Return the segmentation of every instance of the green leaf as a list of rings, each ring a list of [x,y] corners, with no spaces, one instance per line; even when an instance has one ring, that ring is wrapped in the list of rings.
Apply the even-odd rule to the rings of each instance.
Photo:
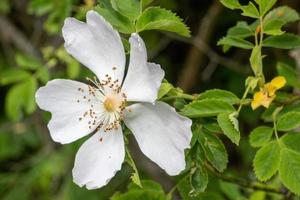
[[[288,131],[296,128],[300,126],[300,112],[292,111],[290,112],[288,112],[279,117],[277,121],[277,129],[280,131]]]
[[[284,33],[281,29],[287,23],[299,20],[299,16],[297,12],[294,10],[286,6],[284,6],[274,9],[265,16],[264,21],[264,33],[271,35],[280,35]]]
[[[277,1],[278,0],[254,0],[258,3],[260,12],[260,16],[264,16],[274,5]]]
[[[185,105],[181,112],[184,115],[192,118],[205,117],[212,116],[216,116],[221,113],[231,113],[235,111],[235,108],[234,110],[233,106],[226,102],[221,100],[209,99],[205,99],[201,100],[197,100],[192,102],[192,103]]]
[[[267,21],[266,21],[264,25],[264,33],[270,35],[282,35],[284,33],[281,29],[282,27],[285,23],[286,22],[280,19],[272,19]]]
[[[250,136],[250,142],[251,146],[255,147],[259,147],[263,146],[268,143],[272,136],[273,132],[273,128],[265,126],[260,126],[251,131],[249,138]]]
[[[280,161],[279,156],[280,158],[280,147],[277,141],[272,141],[258,150],[256,154],[253,162],[254,170],[256,177],[261,181],[266,181],[272,177],[277,171],[279,167]]]
[[[300,134],[298,133],[288,133],[281,137],[280,140],[284,146],[284,147],[281,153],[281,162],[279,168],[279,174],[281,179],[283,183],[288,189],[297,194],[300,194],[299,185],[300,187],[300,175],[299,177],[300,171],[299,165],[300,157]]]
[[[49,12],[53,9],[53,2],[49,1],[40,1],[36,0],[34,1],[30,1],[28,7],[28,13],[33,14],[33,13],[37,15],[37,16],[41,16],[44,15]]]
[[[96,11],[100,13],[107,21],[115,27],[118,31],[122,33],[129,34],[135,32],[135,28],[132,22],[126,17],[120,14],[120,13],[113,9],[112,4],[111,6],[110,0],[101,0],[99,4],[96,8]]]
[[[164,96],[170,92],[170,90],[174,88],[173,85],[167,82],[163,82],[165,83],[162,83],[158,93],[158,99],[160,99]]]
[[[224,45],[237,47],[245,49],[251,49],[255,46],[252,43],[243,39],[230,36],[225,36],[227,37],[224,37],[218,41],[217,45]]]
[[[215,135],[207,132],[206,131],[202,131],[200,135],[199,133],[199,139],[200,139],[204,149],[207,160],[219,171],[222,172],[226,169],[228,160],[228,157],[227,152],[224,145],[220,139]]]
[[[147,200],[171,200],[164,192],[162,188],[158,183],[148,180],[142,180],[142,184],[144,187],[142,188],[138,187],[135,185],[131,183],[130,185],[129,183],[128,189],[129,190],[124,193],[120,193],[118,192],[113,195],[110,199],[113,200],[142,200],[140,199]]]
[[[194,153],[192,158],[194,159],[196,160],[194,160],[197,166],[203,165],[205,161],[205,154],[202,144],[200,143],[201,139],[200,138],[200,142],[197,137],[197,141],[199,142],[196,142],[196,144],[194,148]],[[203,168],[202,170],[204,170]]]
[[[300,153],[294,151],[287,148],[283,148],[281,152],[280,159],[281,160],[279,168],[279,174],[282,182],[289,190],[298,195],[300,195]]]
[[[188,178],[181,178],[183,179],[178,182],[177,188],[180,194],[180,200],[225,200],[218,192],[212,191],[213,192],[206,191],[196,196],[191,196],[190,192],[192,189],[189,182]],[[213,183],[215,183],[214,181]]]
[[[141,0],[140,3],[141,3],[141,7],[144,8],[153,2],[153,0]]]
[[[174,108],[178,110],[184,109],[183,108],[187,103],[184,99],[178,98],[176,99],[175,100],[173,104]]]
[[[132,182],[141,187],[142,187],[141,181],[140,180],[139,175],[135,170],[131,175],[131,177],[130,177],[132,181]]]
[[[259,77],[263,75],[262,66],[262,62],[261,47],[259,46],[255,46],[253,49],[250,57],[250,61],[251,67],[253,71],[257,78],[258,77]]]
[[[130,52],[130,44],[128,40],[124,38],[121,38],[122,42],[122,43],[124,47],[125,54],[129,54]]]
[[[37,89],[37,81],[33,76],[26,81],[24,81],[23,86],[24,87],[23,90],[24,105],[26,113],[29,114],[30,114],[35,111],[36,107],[35,98],[35,93]]]
[[[13,83],[19,82],[29,78],[31,75],[31,74],[24,70],[16,69],[10,69],[8,70],[2,71],[0,75],[0,84],[3,85],[7,85]]]
[[[226,102],[232,105],[232,104],[236,104],[240,102],[240,100],[236,95],[231,92],[225,90],[217,89],[210,89],[212,90],[208,90],[203,93],[201,93],[198,97],[199,100],[206,99],[212,99],[221,100]]]
[[[290,49],[299,48],[300,46],[300,36],[289,33],[286,33],[281,35],[275,36],[270,36],[263,41],[263,46],[266,47],[272,47],[282,49]]]
[[[213,122],[202,122],[203,127],[209,131],[213,133],[221,133],[222,131],[222,130],[218,124],[219,123]]]
[[[240,137],[240,133],[239,131],[234,125],[230,118],[229,113],[223,113],[218,115],[217,120],[220,126],[224,133],[231,141],[237,145],[239,144]]]
[[[45,67],[41,67],[43,68],[38,69],[36,73],[36,77],[43,83],[45,84],[46,83],[50,80],[50,75],[48,69]]]
[[[197,196],[199,193],[204,192],[207,186],[208,182],[208,174],[206,168],[205,168],[201,165],[200,164],[192,174],[190,178],[190,182],[192,189],[189,194],[192,196]]]
[[[17,84],[12,87],[11,88],[8,93],[5,100],[5,106],[6,112],[9,118],[12,120],[16,121],[20,119],[22,115],[22,109],[24,108],[25,112],[28,114],[32,113],[36,108],[35,99],[35,95],[34,97],[37,87],[37,82],[35,78],[31,77],[22,82]]]
[[[255,77],[251,76],[248,76],[245,82],[246,89],[248,87],[252,90],[254,90],[257,86],[260,79],[260,78]],[[253,62],[258,62],[256,61],[252,60],[254,61],[250,61]]]
[[[288,85],[298,88],[300,88],[300,84],[297,72],[296,71],[296,70],[287,64],[286,63],[278,62],[276,66],[277,71],[279,75],[284,76],[286,80]]]
[[[254,18],[259,18],[259,12],[256,7],[251,1],[248,5],[244,6],[241,7],[242,12],[243,11],[242,15]]]
[[[227,33],[227,36],[229,36],[243,38],[250,37],[248,36],[254,35],[254,31],[251,28],[247,23],[248,22],[240,21],[242,22],[238,22],[235,26],[230,28]]]
[[[73,79],[77,78],[79,76],[80,72],[80,66],[79,62],[74,59],[67,53],[65,49],[61,48],[59,48],[56,52],[56,56],[58,57],[60,61],[66,64],[66,70],[68,78]]]
[[[80,64],[74,59],[73,59],[69,61],[66,66],[67,70],[66,70],[68,78],[73,79],[77,78],[80,74]]]
[[[192,156],[189,157],[192,158],[194,162],[195,160],[196,165],[199,165],[204,163],[205,159],[204,151],[201,143],[202,141],[202,135],[201,137],[202,132],[202,128],[198,126],[196,126],[192,128],[192,133],[193,133],[191,141],[191,151],[188,153]]]
[[[286,134],[280,138],[280,141],[288,148],[296,152],[300,153],[300,133],[290,133]]]
[[[271,11],[265,16],[264,20],[265,24],[267,21],[275,19],[282,20],[286,23],[292,22],[296,21],[300,19],[299,14],[293,9],[287,6],[283,6],[276,8]]]
[[[126,152],[125,161],[132,167],[133,171],[130,178],[131,178],[132,182],[141,188],[142,188],[142,185],[140,180],[139,173],[134,162],[134,160],[133,160],[129,151],[126,146]]]
[[[58,33],[63,25],[64,20],[69,16],[71,15],[72,9],[72,4],[71,0],[67,0],[63,1],[48,1],[52,3],[51,7],[52,7],[47,16],[47,20],[44,23],[44,28],[50,33]]]
[[[38,60],[33,57],[26,55],[18,53],[15,58],[16,60],[17,65],[21,68],[29,70],[37,70],[39,68],[43,67],[42,63]]]
[[[0,2],[0,12],[4,13],[5,14],[9,12],[11,7],[10,2],[9,0],[3,0],[1,1]]]
[[[236,184],[232,183],[219,180],[219,183],[221,191],[229,198],[227,199],[234,200],[246,200],[246,198],[241,194],[240,187]]]
[[[241,6],[238,0],[221,0],[221,3],[225,6],[230,9],[239,9]]]
[[[257,191],[253,192],[250,196],[249,200],[265,200],[266,198],[266,192],[262,191]]]
[[[138,19],[136,25],[137,32],[139,32],[147,30],[161,30],[173,32],[186,37],[190,37],[190,31],[188,27],[185,24],[182,19],[175,14],[168,10],[162,9],[164,8],[154,7],[148,7],[142,14]]]
[[[111,3],[113,7],[123,15],[127,17],[132,20],[136,20],[141,13],[141,8],[139,0],[111,0]]]

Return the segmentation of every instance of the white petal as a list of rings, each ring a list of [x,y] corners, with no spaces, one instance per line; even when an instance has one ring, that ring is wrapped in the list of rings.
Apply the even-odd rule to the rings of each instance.
[[[122,81],[124,73],[125,65],[125,55],[123,46],[118,32],[114,30],[110,24],[103,19],[104,18],[94,11],[89,11],[86,16],[87,20],[87,23],[84,23],[73,18],[66,18],[62,31],[65,42],[65,46],[66,50],[80,62],[91,70],[97,75],[99,79],[104,79],[106,74],[108,74],[114,78]],[[116,66],[116,71],[111,69]]]
[[[192,136],[191,127],[192,123],[190,119],[183,117],[176,113],[175,109],[163,102],[156,102],[154,105],[150,103],[140,103],[134,104],[128,107],[132,112],[126,112],[124,121],[126,125],[133,133],[143,153],[162,168],[170,175],[178,175],[181,171],[185,169],[185,160],[184,149],[189,147],[190,141]]]
[[[88,85],[75,81],[58,79],[54,79],[56,80],[49,81],[46,86],[39,88],[36,94],[36,101],[40,108],[44,110],[52,112],[52,117],[49,122],[48,126],[52,139],[57,142],[63,143],[69,143],[74,141],[86,135],[95,130],[97,125],[89,125],[87,122],[91,120],[89,116],[83,117],[84,113],[90,109],[91,109],[91,103],[95,101],[94,97],[87,94],[88,89]],[[78,91],[78,88],[82,88],[85,92]],[[82,98],[86,95],[86,99]],[[91,98],[91,102],[87,100]],[[81,100],[78,104],[77,100]],[[79,120],[80,117],[83,120]]]
[[[162,80],[164,76],[164,72],[159,65],[152,63],[147,62],[147,53],[145,45],[142,39],[138,34],[134,33],[130,38],[131,49],[130,54],[130,61],[129,65],[128,72],[125,79],[122,90],[126,94],[129,101],[150,102],[154,102],[157,98],[158,91],[160,87]]]
[[[99,188],[107,184],[119,169],[120,171],[125,155],[124,144],[122,131],[120,128],[117,130],[113,130],[109,132],[104,132],[102,131],[98,132],[85,142],[80,148],[76,156],[74,167],[72,172],[74,182],[81,187],[85,185],[89,189],[94,189]]]

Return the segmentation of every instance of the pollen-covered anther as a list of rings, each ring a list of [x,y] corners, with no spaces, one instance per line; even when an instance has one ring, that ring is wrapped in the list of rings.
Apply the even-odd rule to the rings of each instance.
[[[93,84],[88,86],[86,92],[81,88],[77,89],[82,93],[78,95],[80,95],[83,100],[83,103],[91,103],[87,111],[83,113],[82,119],[85,118],[87,120],[82,123],[86,123],[90,130],[91,129],[96,126],[96,131],[102,129],[106,132],[118,129],[123,118],[127,100],[127,95],[121,92],[121,84],[118,79],[114,80],[112,76],[106,74],[102,80],[98,80],[95,76],[93,79],[85,78]],[[117,70],[114,66],[112,70]]]

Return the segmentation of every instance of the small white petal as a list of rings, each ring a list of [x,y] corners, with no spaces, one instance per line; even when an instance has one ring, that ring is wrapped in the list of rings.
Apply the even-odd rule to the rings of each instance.
[[[107,184],[117,171],[121,169],[122,164],[124,160],[125,154],[124,144],[122,131],[120,128],[117,130],[112,130],[108,132],[99,131],[84,143],[80,148],[76,156],[74,167],[72,172],[74,182],[81,187],[85,185],[89,189],[94,189],[99,188]]]
[[[48,128],[51,136],[54,141],[59,142],[64,144],[72,142],[90,133],[95,130],[97,125],[91,125],[91,130],[89,127],[88,121],[91,120],[87,117],[83,118],[83,114],[90,109],[91,103],[87,99],[83,99],[83,97],[88,90],[88,86],[86,84],[75,81],[59,79],[54,79],[56,80],[49,81],[46,86],[39,88],[36,94],[36,101],[40,108],[44,110],[48,111],[52,113],[52,117],[48,124]],[[82,88],[85,92],[78,91],[78,88]],[[94,102],[95,102],[95,99],[90,99]],[[77,100],[81,101],[78,104]],[[83,120],[79,120],[80,117]],[[92,97],[86,97],[89,98],[94,98]]]
[[[130,61],[127,74],[122,89],[127,96],[128,100],[129,101],[150,102],[154,102],[157,98],[158,91],[160,87],[162,80],[164,76],[164,72],[158,64],[151,63],[147,62],[147,53],[145,45],[142,39],[138,34],[134,33],[130,38],[131,49],[130,54]]]
[[[128,107],[132,112],[126,112],[124,120],[126,125],[133,133],[143,153],[162,168],[170,175],[178,175],[181,171],[185,169],[185,160],[184,149],[188,148],[192,137],[191,126],[192,123],[190,119],[183,117],[176,113],[175,109],[163,102],[156,102],[154,105],[150,103],[140,103],[134,104]]]
[[[110,75],[115,79],[122,81],[124,73],[125,65],[125,55],[123,46],[118,32],[114,30],[110,24],[103,19],[104,18],[94,11],[89,11],[86,16],[87,20],[87,23],[84,23],[73,18],[66,18],[62,31],[65,42],[65,46],[66,50],[80,62],[87,67],[96,74],[99,79],[104,79],[106,74]],[[116,66],[116,71],[111,69]]]

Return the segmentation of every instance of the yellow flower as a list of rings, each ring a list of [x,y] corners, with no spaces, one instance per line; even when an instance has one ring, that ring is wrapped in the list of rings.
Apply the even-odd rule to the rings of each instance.
[[[265,84],[261,89],[260,87],[260,91],[256,92],[253,97],[251,104],[252,109],[254,110],[260,106],[265,106],[263,107],[268,108],[272,101],[275,99],[276,95],[275,96],[276,91],[283,87],[286,83],[286,81],[284,77],[282,76],[278,76],[274,78],[273,78],[270,82]]]
[[[270,83],[272,85],[277,88],[277,90],[283,87],[284,87],[284,86],[286,83],[286,79],[282,76],[278,76],[274,78],[273,78]]]
[[[260,106],[264,106],[264,107],[268,108],[272,101],[274,100],[275,96],[276,95],[272,96],[268,96],[268,93],[265,91],[261,90],[261,91],[255,93],[252,101],[251,104],[252,109],[254,110]]]

